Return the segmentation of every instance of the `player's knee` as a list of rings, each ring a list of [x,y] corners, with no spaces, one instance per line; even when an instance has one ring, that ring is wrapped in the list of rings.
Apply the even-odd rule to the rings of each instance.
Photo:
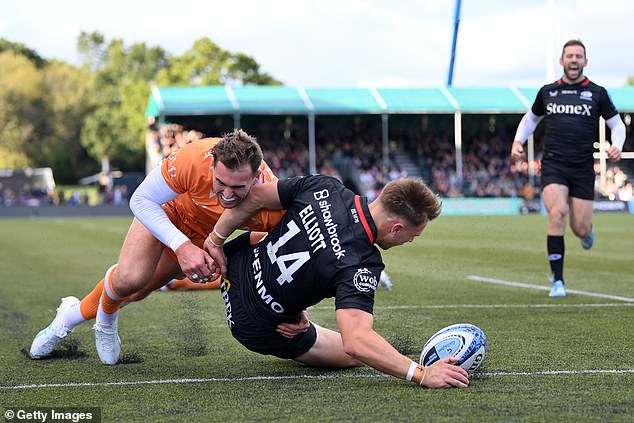
[[[138,272],[126,268],[122,266],[118,266],[115,273],[112,276],[112,286],[119,296],[128,296],[140,290],[144,287],[147,278],[143,278]]]
[[[566,210],[559,208],[554,208],[548,211],[550,224],[555,226],[559,228],[565,228],[566,222],[566,218],[567,214]]]
[[[571,225],[571,229],[576,236],[580,238],[585,238],[590,234],[591,230],[591,225]]]
[[[565,221],[567,214],[567,209],[562,207],[553,207],[549,212],[549,214],[552,220],[561,221]]]

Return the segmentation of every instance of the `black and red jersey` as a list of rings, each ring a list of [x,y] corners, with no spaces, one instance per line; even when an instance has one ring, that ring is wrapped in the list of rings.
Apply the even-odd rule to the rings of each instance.
[[[249,313],[269,322],[283,321],[308,307],[316,304],[325,298],[335,297],[335,308],[356,308],[372,314],[375,290],[384,266],[379,250],[373,244],[377,231],[369,211],[367,199],[356,195],[335,178],[317,175],[278,180],[278,192],[283,208],[287,210],[282,219],[263,241],[237,253],[231,260],[231,265],[240,269],[238,278],[244,306]]]
[[[598,141],[598,127],[599,117],[609,119],[618,113],[605,88],[596,84],[586,78],[582,81],[571,85],[566,83],[561,79],[551,84],[544,85],[539,91],[531,110],[536,116],[544,116],[545,129],[543,142],[544,146],[543,160],[553,161],[571,164],[586,164],[593,162],[594,142]]]

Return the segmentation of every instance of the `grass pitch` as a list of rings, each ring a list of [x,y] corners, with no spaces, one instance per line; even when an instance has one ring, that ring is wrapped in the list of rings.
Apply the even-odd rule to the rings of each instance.
[[[634,414],[634,343],[632,339],[634,316],[634,278],[633,274],[634,216],[621,214],[595,214],[596,243],[594,249],[585,252],[569,231],[566,236],[566,278],[569,297],[549,299],[545,242],[546,219],[542,216],[487,217],[440,217],[413,243],[383,253],[395,289],[391,293],[379,288],[376,295],[375,328],[406,356],[416,359],[425,341],[440,328],[460,321],[476,324],[486,332],[489,342],[488,355],[468,389],[428,390],[367,368],[339,371],[308,368],[296,363],[251,353],[231,338],[226,322],[223,303],[218,292],[159,292],[121,311],[120,328],[123,350],[122,363],[110,367],[99,364],[90,323],[78,327],[56,351],[53,359],[34,361],[25,356],[34,335],[51,321],[62,296],[83,296],[91,290],[110,264],[115,262],[130,220],[126,218],[104,219],[0,219],[0,407],[3,411],[49,407],[96,407],[102,421],[223,421],[322,422],[326,421],[549,422],[631,422]],[[326,300],[309,310],[312,320],[335,329],[333,300]]]

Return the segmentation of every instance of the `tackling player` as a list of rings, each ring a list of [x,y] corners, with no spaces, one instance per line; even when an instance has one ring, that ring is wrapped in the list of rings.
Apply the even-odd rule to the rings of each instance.
[[[320,367],[345,368],[366,364],[385,373],[428,387],[440,388],[469,386],[468,373],[454,364],[457,358],[449,356],[427,367],[422,366],[401,354],[373,329],[373,308],[375,292],[384,263],[375,244],[384,249],[410,242],[422,233],[427,224],[441,213],[441,204],[437,196],[419,180],[405,178],[388,183],[375,201],[368,204],[367,198],[356,195],[335,178],[316,175],[263,184],[253,188],[251,194],[239,205],[223,214],[205,242],[205,247],[216,262],[213,270],[227,275],[220,285],[226,307],[228,324],[234,337],[250,350]],[[283,322],[294,322],[296,314],[328,297],[335,297],[336,316],[339,333],[310,322],[308,331],[292,337],[278,326]],[[258,234],[245,233],[222,248],[225,239],[244,219],[263,208],[272,210],[287,209],[280,223],[259,243],[251,245]]]
[[[203,249],[203,242],[224,210],[234,207],[246,197],[254,185],[277,179],[263,160],[261,150],[255,139],[241,130],[236,130],[220,138],[209,138],[188,144],[164,160],[161,165],[150,172],[132,196],[130,206],[135,215],[121,249],[118,263],[109,268],[104,278],[81,302],[75,297],[64,297],[52,323],[36,335],[30,350],[31,357],[37,360],[49,356],[58,344],[81,323],[96,318],[94,326],[97,351],[103,364],[116,364],[121,350],[117,327],[119,310],[123,302],[138,301],[175,278],[187,277],[196,282],[209,282],[211,257]],[[263,211],[242,224],[248,229],[267,231],[279,221],[283,213],[279,211]],[[307,319],[296,326],[299,331],[306,329]]]
[[[552,276],[551,297],[564,297],[566,293],[563,273],[565,248],[564,239],[567,218],[570,213],[570,228],[579,239],[584,250],[592,248],[595,236],[592,225],[595,174],[594,170],[593,143],[598,140],[598,129],[599,117],[603,117],[610,129],[612,144],[607,151],[608,159],[613,162],[620,160],[626,132],[625,127],[605,88],[594,83],[584,76],[583,71],[588,62],[584,44],[578,40],[569,40],[563,47],[560,61],[564,74],[558,81],[544,86],[540,89],[531,108],[521,120],[512,146],[511,155],[514,160],[525,160],[524,142],[534,132],[542,117],[545,123],[544,147],[541,169],[542,198],[548,214],[547,250]]]

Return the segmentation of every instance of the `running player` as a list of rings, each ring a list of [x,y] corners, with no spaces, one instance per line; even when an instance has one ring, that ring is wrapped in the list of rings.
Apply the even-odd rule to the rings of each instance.
[[[221,288],[226,305],[228,324],[234,337],[247,348],[256,352],[294,360],[316,367],[346,368],[366,364],[385,373],[428,387],[440,388],[468,386],[469,380],[466,370],[452,364],[457,360],[450,356],[425,368],[401,354],[373,329],[373,305],[380,274],[384,267],[381,255],[375,244],[384,249],[413,241],[441,211],[441,201],[419,180],[405,178],[388,183],[375,201],[369,204],[367,198],[356,195],[335,178],[318,175],[312,175],[263,184],[253,188],[251,193],[240,205],[224,213],[205,242],[205,247],[215,260],[213,272],[226,273]],[[292,338],[278,327],[281,322],[294,322],[298,313],[328,297],[335,297],[336,316],[339,332],[310,323],[309,330]],[[278,225],[261,241],[251,246],[258,234],[245,233],[221,248],[225,239],[246,218],[261,208],[270,209],[286,209],[286,213]]]
[[[584,250],[592,248],[595,236],[592,225],[595,173],[594,168],[593,145],[598,139],[598,127],[599,117],[603,117],[610,129],[612,144],[607,151],[608,159],[613,162],[620,160],[622,148],[625,141],[625,126],[609,96],[606,89],[590,81],[582,72],[588,63],[584,44],[578,40],[569,40],[563,47],[560,61],[564,74],[558,81],[544,86],[539,91],[531,108],[521,120],[512,146],[511,155],[514,160],[525,160],[524,143],[543,117],[545,123],[544,150],[541,165],[542,198],[548,214],[547,251],[552,275],[550,297],[562,297],[566,295],[564,276],[564,236],[567,217],[570,213],[570,228],[579,239]]]
[[[61,340],[83,322],[97,318],[94,327],[97,350],[103,364],[114,364],[118,361],[121,349],[117,328],[119,309],[124,302],[138,301],[175,278],[187,277],[196,282],[211,282],[210,257],[203,249],[203,242],[224,210],[234,207],[242,201],[254,185],[277,179],[263,160],[260,148],[255,139],[241,130],[236,130],[220,138],[208,138],[188,144],[164,160],[160,166],[150,172],[132,196],[130,206],[135,216],[122,247],[118,263],[109,268],[104,278],[81,302],[75,297],[64,297],[52,323],[36,335],[30,350],[31,358],[38,359],[48,357]],[[254,230],[269,230],[278,222],[283,213],[278,211],[262,211],[243,225]]]
[[[220,284],[221,280],[218,278],[212,281],[204,283],[196,283],[192,281],[188,278],[177,278],[172,280],[159,289],[162,291],[176,291],[199,290],[216,290],[220,288]]]

